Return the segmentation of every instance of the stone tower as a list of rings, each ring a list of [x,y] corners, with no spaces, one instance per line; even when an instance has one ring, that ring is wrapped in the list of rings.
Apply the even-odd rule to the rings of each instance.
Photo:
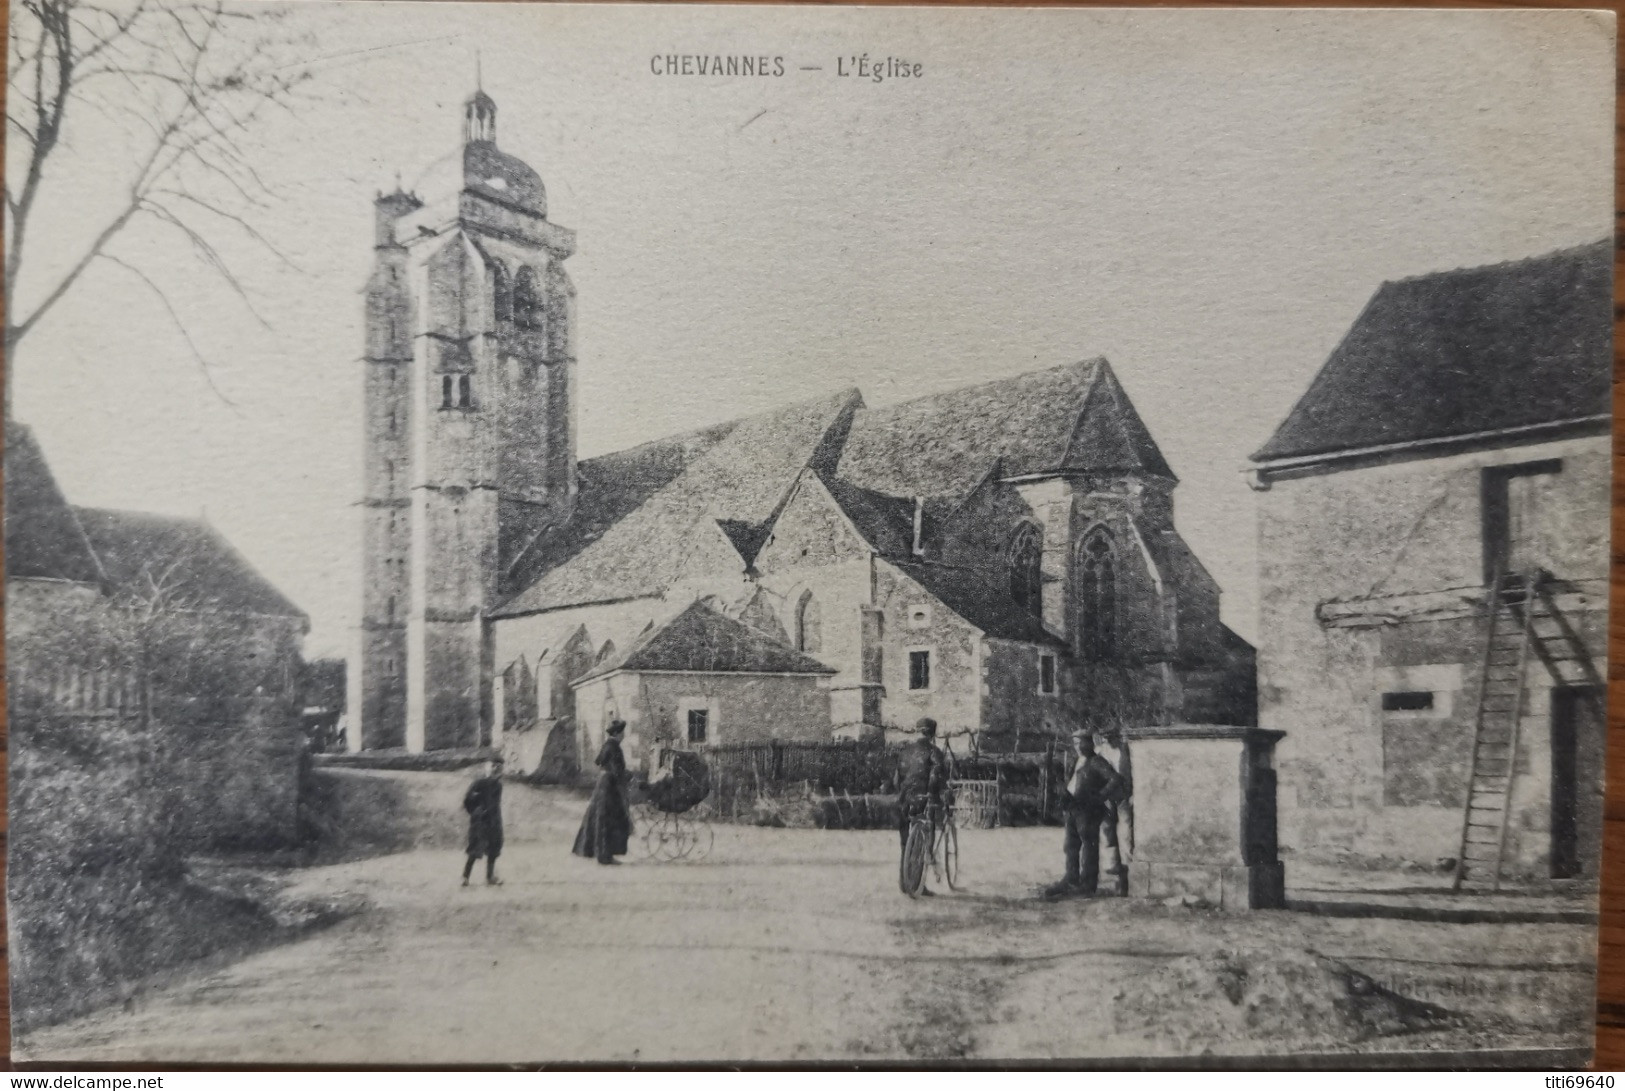
[[[548,221],[543,181],[529,166],[497,149],[495,102],[481,90],[465,103],[462,149],[430,169],[412,193],[400,190],[376,198],[375,266],[366,290],[362,623],[357,667],[351,671],[351,748],[405,747],[413,751],[475,746],[488,742],[492,674],[484,623],[512,557],[543,530],[569,517],[577,488],[574,411],[574,292],[562,263],[574,251],[574,233]]]

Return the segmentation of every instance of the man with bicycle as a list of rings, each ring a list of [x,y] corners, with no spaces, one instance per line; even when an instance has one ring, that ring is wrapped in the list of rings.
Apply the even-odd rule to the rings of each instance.
[[[946,755],[936,746],[937,724],[933,718],[923,717],[915,724],[919,738],[904,749],[900,763],[899,804],[900,851],[906,855],[911,822],[914,818],[934,812],[939,821],[946,809],[950,775]],[[932,893],[922,886],[920,894]]]

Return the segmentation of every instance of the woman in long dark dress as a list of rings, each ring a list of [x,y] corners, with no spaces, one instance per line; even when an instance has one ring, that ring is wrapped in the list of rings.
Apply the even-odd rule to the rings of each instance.
[[[595,788],[572,850],[576,855],[597,860],[599,864],[610,865],[621,863],[614,857],[626,854],[632,824],[626,796],[626,764],[621,745],[626,726],[624,721],[614,720],[608,727],[605,741],[595,760],[600,772]]]

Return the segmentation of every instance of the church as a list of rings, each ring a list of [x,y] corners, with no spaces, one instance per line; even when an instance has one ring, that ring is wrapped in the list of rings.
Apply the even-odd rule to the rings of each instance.
[[[362,626],[351,695],[351,749],[525,746],[532,767],[544,750],[565,767],[589,760],[610,718],[627,720],[630,749],[768,740],[896,737],[925,715],[986,751],[1039,749],[1080,722],[1107,729],[1185,722],[1253,724],[1256,706],[1252,648],[1219,620],[1220,589],[1173,525],[1176,478],[1106,360],[1092,359],[875,408],[852,388],[578,462],[575,420],[575,292],[566,269],[575,233],[549,220],[542,179],[496,144],[496,103],[482,90],[465,103],[464,144],[445,177],[376,198],[376,262],[366,293]]]

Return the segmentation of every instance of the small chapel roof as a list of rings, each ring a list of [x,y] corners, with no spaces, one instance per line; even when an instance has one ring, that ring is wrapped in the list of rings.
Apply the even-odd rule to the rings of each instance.
[[[1608,240],[1507,263],[1435,273],[1383,283],[1274,435],[1251,457],[1258,462],[1498,431],[1604,415],[1610,410],[1612,369],[1612,247]]]
[[[76,515],[63,496],[32,430],[24,424],[9,421],[5,427],[5,568],[7,578],[43,579],[92,584],[99,584],[104,576]]]
[[[750,626],[719,613],[698,600],[672,618],[650,630],[623,653],[594,668],[576,684],[619,671],[831,675],[836,670]]]
[[[1005,479],[1062,470],[1127,471],[1173,479],[1173,473],[1105,360],[1100,358],[945,391],[856,414],[838,469],[839,476],[854,484],[884,494],[965,497],[996,466]]]
[[[307,616],[264,577],[217,530],[202,520],[110,509],[76,508],[75,512],[113,587],[139,594],[163,592],[177,608],[274,616],[303,619]]]

